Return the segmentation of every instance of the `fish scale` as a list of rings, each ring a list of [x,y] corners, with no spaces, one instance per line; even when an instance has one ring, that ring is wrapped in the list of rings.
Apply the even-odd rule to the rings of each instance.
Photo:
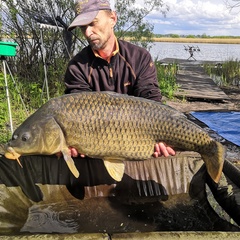
[[[189,121],[183,114],[168,106],[157,102],[141,98],[110,92],[83,92],[81,93],[71,94],[52,99],[40,108],[21,125],[15,131],[12,138],[7,145],[7,156],[11,159],[10,152],[15,159],[17,155],[41,154],[53,154],[61,151],[72,173],[78,178],[79,174],[69,153],[68,147],[74,147],[81,153],[94,158],[102,158],[109,173],[115,180],[120,181],[124,172],[124,160],[146,160],[152,156],[154,149],[154,144],[161,141],[174,148],[189,151],[196,151],[201,154],[206,164],[207,170],[209,174],[215,182],[219,181],[222,170],[225,153],[224,147],[219,143],[210,138],[208,134],[195,124]],[[23,136],[30,138],[23,142]]]

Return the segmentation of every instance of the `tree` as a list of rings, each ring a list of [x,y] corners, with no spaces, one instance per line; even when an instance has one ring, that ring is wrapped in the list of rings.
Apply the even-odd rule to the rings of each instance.
[[[227,7],[231,10],[235,8],[236,8],[240,7],[240,0],[225,0],[225,3]]]
[[[156,10],[161,11],[164,16],[169,9],[167,5],[165,9],[163,8],[164,4],[162,0],[152,0],[154,1],[147,0],[143,1],[143,7],[135,6],[136,2],[135,0],[117,0],[115,4],[115,9],[118,15],[118,20],[117,24],[115,28],[116,34],[119,38],[130,37],[132,42],[138,45],[142,45],[143,47],[147,48],[149,44],[152,40],[153,34],[153,29],[154,25],[149,23],[148,21],[144,20],[146,16],[148,16],[152,11]]]
[[[65,57],[67,56],[66,51],[69,50],[72,43],[68,44],[67,49],[60,44],[62,38],[69,39],[69,34],[65,29],[62,34],[62,28],[55,28],[56,32],[49,28],[47,30],[45,26],[58,26],[55,17],[61,14],[61,18],[68,18],[71,11],[67,10],[74,8],[69,2],[60,0],[56,1],[44,0],[27,1],[13,0],[4,0],[1,7],[2,17],[2,21],[1,38],[13,39],[14,41],[18,43],[18,61],[20,65],[18,68],[18,74],[26,78],[32,77],[36,71],[44,55],[49,58],[53,53],[55,58],[62,57],[62,53]],[[45,52],[44,53],[41,44],[41,31],[45,32],[43,40]],[[27,66],[29,71],[25,71]],[[72,18],[73,14],[69,16]]]

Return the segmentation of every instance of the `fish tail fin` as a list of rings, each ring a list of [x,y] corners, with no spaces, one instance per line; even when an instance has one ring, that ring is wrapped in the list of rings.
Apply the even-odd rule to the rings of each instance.
[[[74,162],[70,154],[69,153],[68,149],[67,151],[62,151],[64,159],[66,162],[69,169],[76,178],[78,178],[80,174],[79,173],[79,172],[76,167]]]
[[[215,141],[212,141],[210,148],[211,147],[210,153],[202,155],[202,157],[206,165],[207,171],[211,178],[217,183],[221,180],[220,179],[222,173],[225,155],[226,151],[224,146],[220,143]]]

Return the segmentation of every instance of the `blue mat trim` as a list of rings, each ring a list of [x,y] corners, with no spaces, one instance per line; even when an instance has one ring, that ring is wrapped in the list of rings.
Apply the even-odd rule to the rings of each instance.
[[[216,132],[221,136],[227,140],[239,146],[240,146],[240,112],[233,111],[225,112],[211,112],[205,111],[203,112],[191,112],[192,115],[199,120],[204,123],[210,128]]]

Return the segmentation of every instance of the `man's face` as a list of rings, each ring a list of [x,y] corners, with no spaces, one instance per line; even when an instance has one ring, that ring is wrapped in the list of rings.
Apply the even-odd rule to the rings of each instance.
[[[80,27],[83,34],[92,48],[95,50],[100,50],[105,48],[110,38],[114,33],[113,28],[116,22],[116,16],[114,12],[110,12],[101,10],[93,21],[89,25],[83,26]]]

